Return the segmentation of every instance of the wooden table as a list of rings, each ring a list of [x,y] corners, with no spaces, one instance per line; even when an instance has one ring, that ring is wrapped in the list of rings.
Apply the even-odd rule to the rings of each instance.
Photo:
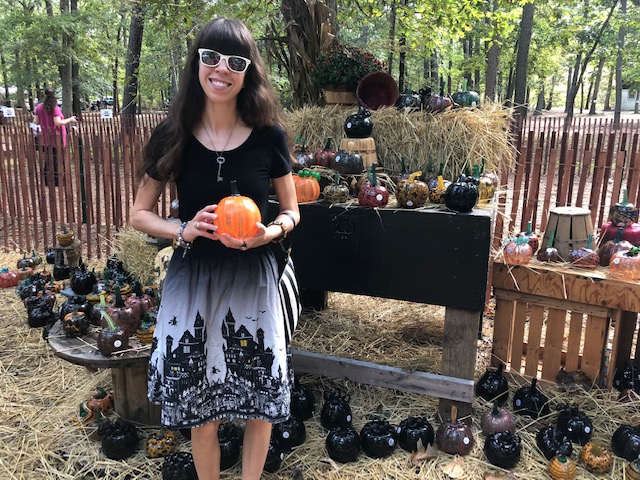
[[[451,404],[457,404],[461,416],[471,414],[478,331],[485,305],[493,219],[493,208],[478,208],[467,215],[433,209],[408,210],[391,208],[377,209],[313,202],[300,205],[302,221],[293,232],[293,257],[305,307],[326,308],[326,291],[342,292],[445,306],[443,350],[440,375],[406,370],[377,364],[299,351],[294,352],[294,370],[341,378],[439,397],[440,416],[449,419]],[[277,202],[270,205],[271,217],[277,212]]]
[[[149,403],[147,396],[147,372],[150,350],[150,345],[143,345],[134,337],[129,340],[131,348],[127,351],[107,357],[99,352],[96,345],[99,328],[93,326],[89,334],[76,338],[67,338],[62,329],[61,323],[57,322],[48,335],[48,342],[55,355],[72,363],[92,368],[111,368],[114,396],[115,410],[122,418],[144,424],[160,424],[160,407]]]

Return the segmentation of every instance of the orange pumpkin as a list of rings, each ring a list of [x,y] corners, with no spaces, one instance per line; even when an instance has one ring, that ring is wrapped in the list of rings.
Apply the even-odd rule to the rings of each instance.
[[[609,264],[609,272],[615,277],[619,279],[635,282],[640,281],[640,248],[636,247],[632,247],[629,251],[623,251],[613,254]]]
[[[254,236],[258,233],[258,228],[255,222],[261,222],[261,213],[254,201],[250,198],[239,194],[235,180],[231,180],[231,195],[224,198],[219,202],[216,211],[217,217],[213,223],[218,227],[216,233],[221,234],[225,233],[237,239],[245,239]]]
[[[310,202],[318,199],[320,195],[320,188],[319,181],[320,175],[316,172],[304,169],[299,172],[297,176],[294,176],[294,182],[296,193],[298,203]]]

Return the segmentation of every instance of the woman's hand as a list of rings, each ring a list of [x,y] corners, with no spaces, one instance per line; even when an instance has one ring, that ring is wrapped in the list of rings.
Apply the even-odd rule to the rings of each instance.
[[[226,233],[216,235],[220,242],[229,248],[239,249],[245,251],[252,248],[256,248],[269,243],[271,239],[268,235],[266,226],[260,222],[256,222],[258,232],[252,237],[247,238],[243,240],[234,237]]]
[[[220,240],[220,236],[214,232],[218,228],[213,224],[218,215],[214,214],[218,204],[216,204],[206,206],[195,214],[192,220],[189,221],[183,232],[184,241],[193,242],[198,236],[215,240]]]

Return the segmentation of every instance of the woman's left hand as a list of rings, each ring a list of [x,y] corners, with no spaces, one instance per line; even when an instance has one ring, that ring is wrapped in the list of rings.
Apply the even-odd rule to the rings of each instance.
[[[262,246],[268,244],[270,240],[267,235],[267,227],[263,224],[259,222],[255,222],[258,228],[258,231],[255,236],[244,239],[244,240],[233,237],[227,233],[217,234],[220,242],[229,248],[235,248],[244,251]]]

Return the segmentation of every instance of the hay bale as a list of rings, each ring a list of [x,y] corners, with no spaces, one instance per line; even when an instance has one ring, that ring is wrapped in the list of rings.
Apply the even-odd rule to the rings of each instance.
[[[112,246],[112,250],[117,257],[123,262],[125,269],[130,272],[142,282],[145,283],[155,278],[154,266],[155,258],[158,252],[156,247],[149,244],[147,235],[130,227],[124,227],[116,233]]]

